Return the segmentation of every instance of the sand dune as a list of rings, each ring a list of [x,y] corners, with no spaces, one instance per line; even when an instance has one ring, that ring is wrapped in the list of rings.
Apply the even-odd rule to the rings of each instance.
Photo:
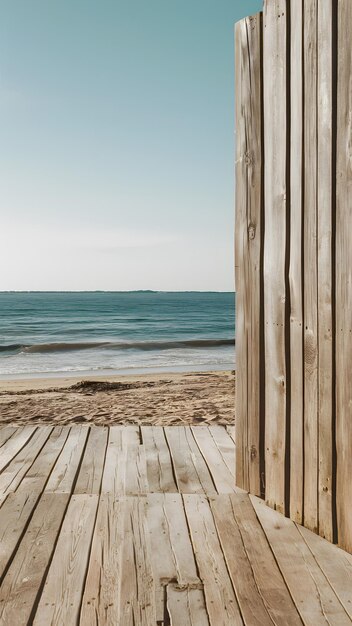
[[[70,378],[0,381],[0,424],[13,423],[19,424],[38,423],[50,424],[91,423],[102,425],[121,424],[166,425],[203,424],[212,423],[227,425],[234,425],[235,375],[231,372],[208,372],[204,373],[182,373],[123,376],[116,376],[104,378]]]

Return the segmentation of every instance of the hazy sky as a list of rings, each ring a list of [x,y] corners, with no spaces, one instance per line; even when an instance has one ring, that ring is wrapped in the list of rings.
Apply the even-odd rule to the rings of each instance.
[[[261,0],[49,0],[2,0],[0,27],[0,185],[0,290],[152,289],[169,290],[233,290],[233,212],[234,96],[233,25],[236,20],[261,9]]]

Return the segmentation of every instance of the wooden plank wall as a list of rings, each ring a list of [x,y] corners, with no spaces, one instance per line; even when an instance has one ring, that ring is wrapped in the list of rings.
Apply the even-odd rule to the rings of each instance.
[[[236,477],[239,486],[265,498],[267,504],[331,541],[352,552],[352,370],[352,39],[352,0],[265,0],[263,12],[239,22],[235,30],[236,53],[236,338],[237,361],[236,388]]]

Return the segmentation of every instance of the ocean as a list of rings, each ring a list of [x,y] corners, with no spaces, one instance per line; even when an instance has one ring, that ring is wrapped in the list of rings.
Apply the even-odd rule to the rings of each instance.
[[[0,378],[20,378],[48,376],[128,374],[167,371],[200,371],[235,369],[234,337],[235,333],[234,306],[235,295],[231,293],[205,292],[0,292]]]

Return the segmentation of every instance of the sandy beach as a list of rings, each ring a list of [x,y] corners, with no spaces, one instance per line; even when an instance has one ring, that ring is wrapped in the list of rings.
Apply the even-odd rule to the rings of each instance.
[[[59,424],[84,423],[102,425],[125,424],[162,425],[210,424],[234,425],[235,374],[224,370],[223,372],[173,373],[124,376],[115,376],[100,378],[95,377],[30,379],[26,380],[0,380],[0,424]]]

